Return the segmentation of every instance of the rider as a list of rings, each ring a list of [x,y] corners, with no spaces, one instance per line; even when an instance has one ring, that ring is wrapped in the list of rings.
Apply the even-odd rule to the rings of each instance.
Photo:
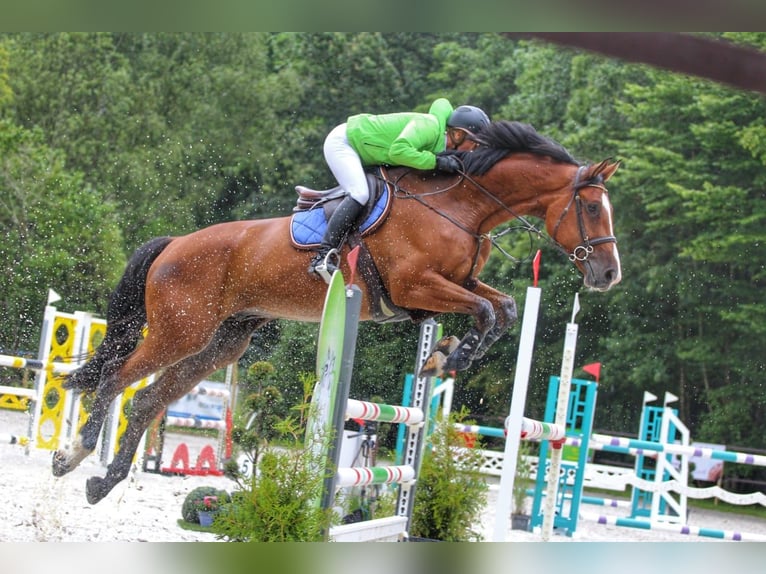
[[[360,114],[349,117],[346,122],[334,128],[328,135],[324,143],[324,155],[330,169],[346,195],[330,218],[320,246],[309,267],[309,273],[331,276],[338,266],[333,260],[337,255],[336,250],[360,214],[370,196],[363,166],[378,165],[405,166],[423,170],[437,169],[449,173],[457,171],[461,166],[455,157],[438,154],[446,149],[464,149],[473,144],[466,137],[467,133],[473,133],[491,122],[484,111],[474,106],[463,105],[453,110],[451,103],[446,98],[439,98],[432,103],[428,113],[407,112],[378,115]]]

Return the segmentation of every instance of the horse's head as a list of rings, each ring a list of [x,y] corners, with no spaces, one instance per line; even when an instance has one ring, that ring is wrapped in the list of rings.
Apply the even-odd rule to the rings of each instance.
[[[605,160],[598,164],[579,167],[573,180],[562,197],[551,204],[548,208],[545,220],[547,231],[556,244],[566,252],[570,259],[583,274],[585,286],[600,291],[606,291],[621,281],[621,265],[613,225],[613,209],[604,183],[612,176],[619,166],[619,162]]]
[[[561,144],[539,133],[530,124],[501,120],[493,122],[471,137],[478,144],[474,151],[453,151],[463,165],[465,178],[480,194],[471,198],[471,209],[481,234],[514,217],[532,215],[544,218],[549,237],[570,259],[583,274],[585,287],[605,292],[621,280],[621,269],[612,222],[612,207],[604,184],[618,168],[619,163],[606,160],[594,165],[581,166]],[[466,218],[464,210],[460,216]]]

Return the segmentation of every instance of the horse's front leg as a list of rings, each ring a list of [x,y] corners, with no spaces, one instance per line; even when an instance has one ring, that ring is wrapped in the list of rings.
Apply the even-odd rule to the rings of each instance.
[[[454,336],[446,336],[436,343],[434,349],[424,363],[418,374],[421,377],[435,376],[439,377],[446,373],[466,370],[472,365],[473,361],[482,356],[487,347],[485,343],[491,335],[494,342],[504,330],[496,335],[496,316],[492,305],[487,301],[482,299],[478,306],[478,313],[474,316],[476,324],[460,339]]]
[[[513,297],[507,295],[483,283],[479,282],[477,287],[474,292],[487,299],[492,303],[496,320],[494,325],[487,334],[481,344],[473,358],[473,360],[481,359],[492,345],[516,323],[518,319],[517,305]]]
[[[475,288],[469,291],[450,283],[448,288],[432,289],[429,294],[441,293],[447,295],[451,304],[447,307],[446,312],[471,314],[475,320],[474,325],[462,339],[452,336],[446,336],[437,343],[417,375],[423,377],[442,376],[445,372],[466,370],[475,361],[483,357],[487,350],[515,324],[518,318],[516,303],[513,298],[479,281]],[[465,310],[454,305],[459,294],[466,304]]]
[[[496,318],[492,302],[475,292],[449,281],[440,275],[422,276],[416,285],[410,285],[397,293],[391,293],[394,303],[404,308],[419,309],[440,313],[458,313],[473,316],[474,324],[460,341],[455,337],[448,337],[439,342],[419,372],[418,376],[441,376],[444,372],[465,370],[470,367],[485,338],[495,326]]]

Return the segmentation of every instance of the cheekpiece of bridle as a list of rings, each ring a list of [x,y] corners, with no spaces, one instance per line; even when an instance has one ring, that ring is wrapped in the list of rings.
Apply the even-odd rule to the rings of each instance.
[[[556,245],[572,262],[578,261],[585,262],[593,251],[595,246],[606,243],[616,243],[616,237],[611,235],[592,238],[588,236],[582,212],[582,200],[580,196],[580,190],[589,187],[596,187],[607,192],[600,175],[593,179],[582,181],[581,176],[585,169],[585,166],[580,166],[575,177],[573,184],[573,192],[572,197],[560,216],[556,224],[551,238]],[[578,227],[582,242],[569,253],[564,248],[556,239],[557,232],[560,225],[574,202]]]

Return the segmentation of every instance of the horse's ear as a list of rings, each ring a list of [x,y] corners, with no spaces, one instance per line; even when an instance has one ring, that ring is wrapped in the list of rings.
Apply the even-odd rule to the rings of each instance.
[[[601,177],[602,181],[606,181],[615,174],[614,173],[620,165],[620,160],[612,161],[612,158],[608,158],[600,163],[594,165],[590,175],[592,178]]]
[[[621,164],[621,160],[614,161],[610,158],[608,158],[599,163],[595,168],[592,175],[600,175],[604,182],[605,182],[615,173]]]

